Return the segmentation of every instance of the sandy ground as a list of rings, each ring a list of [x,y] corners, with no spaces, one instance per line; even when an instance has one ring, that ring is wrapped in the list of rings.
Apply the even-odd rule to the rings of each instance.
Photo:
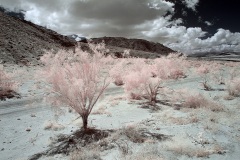
[[[223,111],[215,112],[209,110],[205,108],[193,109],[184,108],[177,111],[173,106],[159,104],[160,109],[156,111],[140,107],[141,103],[134,101],[129,101],[126,97],[122,88],[112,84],[108,87],[104,97],[100,100],[95,109],[89,118],[89,125],[101,130],[108,129],[118,130],[126,126],[144,130],[151,133],[163,134],[169,137],[169,140],[159,141],[154,139],[150,136],[148,141],[141,143],[135,143],[126,138],[121,140],[122,144],[99,152],[99,156],[104,160],[121,159],[180,159],[203,159],[226,160],[237,160],[240,156],[240,98],[237,97],[232,100],[225,100],[224,98],[227,94],[225,90],[204,91],[199,84],[202,78],[191,76],[181,80],[168,82],[165,85],[173,89],[184,88],[190,88],[200,92],[207,97],[223,105],[224,107]],[[37,67],[22,67],[23,73],[18,79],[21,79],[23,83],[19,89],[22,99],[10,99],[0,102],[0,160],[24,160],[35,154],[50,148],[51,140],[59,134],[70,134],[81,127],[81,119],[77,119],[78,115],[70,113],[67,108],[65,114],[56,117],[53,108],[47,103],[43,99],[45,92],[41,89],[34,88],[35,81],[32,76],[36,72]],[[39,159],[70,159],[71,156],[67,156],[62,154],[58,154],[50,157],[44,156]],[[215,85],[214,88],[225,89],[225,86]],[[46,129],[52,123],[57,127],[50,129]],[[17,67],[15,66],[8,66],[9,71]],[[123,147],[127,148],[127,152],[123,152]],[[120,144],[120,139],[116,141]]]

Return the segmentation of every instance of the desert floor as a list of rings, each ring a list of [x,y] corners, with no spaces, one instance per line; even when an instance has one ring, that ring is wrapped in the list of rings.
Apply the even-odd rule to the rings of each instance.
[[[209,99],[224,106],[222,111],[213,111],[207,108],[180,108],[162,103],[158,104],[159,109],[155,110],[150,108],[142,107],[145,101],[128,100],[122,88],[113,84],[108,87],[104,95],[97,104],[89,118],[89,126],[99,130],[111,130],[108,137],[92,143],[78,146],[79,150],[68,154],[62,154],[60,149],[52,154],[45,152],[60,143],[54,143],[58,135],[71,135],[81,127],[81,119],[67,108],[64,113],[56,115],[55,109],[48,104],[43,98],[46,94],[41,85],[37,86],[38,82],[32,77],[38,68],[33,66],[29,67],[23,66],[19,69],[23,72],[17,79],[23,81],[18,92],[23,98],[17,99],[15,98],[0,102],[0,160],[18,160],[31,159],[38,153],[40,153],[39,159],[102,159],[106,160],[123,159],[162,159],[166,160],[185,159],[203,159],[226,160],[238,160],[240,156],[240,97],[235,97],[231,100],[226,100],[228,95],[225,85],[213,85],[214,90],[210,91],[205,91],[200,84],[201,77],[194,75],[189,76],[183,79],[166,82],[164,85],[172,89],[186,88],[202,94]],[[15,65],[6,65],[9,71],[20,67]],[[164,101],[166,97],[159,95],[158,99]]]

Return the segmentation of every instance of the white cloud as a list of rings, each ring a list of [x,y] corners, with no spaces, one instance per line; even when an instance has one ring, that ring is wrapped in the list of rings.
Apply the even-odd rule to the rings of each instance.
[[[76,34],[90,38],[92,37],[109,36],[118,36],[132,38],[138,38],[145,39],[161,43],[175,50],[188,53],[211,51],[240,51],[240,33],[232,33],[228,30],[220,29],[211,37],[204,39],[203,38],[207,33],[198,27],[192,28],[187,28],[182,25],[183,20],[181,18],[172,20],[172,16],[174,12],[174,4],[163,0],[83,0],[33,0],[1,0],[0,5],[10,6],[14,9],[14,6],[27,10],[26,17],[29,20],[52,29],[62,34]],[[195,10],[199,0],[184,0],[186,6],[194,10]],[[206,21],[205,23],[210,25],[210,22]]]
[[[189,54],[199,52],[219,52],[230,51],[239,52],[240,46],[240,33],[232,33],[228,30],[223,29],[219,29],[213,36],[206,39],[201,39],[201,36],[205,35],[204,34],[200,29],[193,29],[187,28],[189,29],[185,30],[184,35],[178,38],[183,38],[183,40],[178,43],[169,43],[168,46],[176,50],[178,50]]]
[[[207,21],[205,21],[205,24],[209,25],[207,26],[212,26],[213,24],[211,22]]]
[[[200,0],[184,0],[183,2],[186,6],[188,8],[194,10],[192,11],[196,11],[196,6],[198,5],[199,1]]]

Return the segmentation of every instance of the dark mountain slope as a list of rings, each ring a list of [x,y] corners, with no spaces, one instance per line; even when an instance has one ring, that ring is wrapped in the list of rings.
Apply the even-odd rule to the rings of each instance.
[[[132,50],[141,51],[145,52],[154,53],[158,55],[167,55],[172,52],[176,52],[171,49],[159,43],[150,42],[146,40],[140,39],[129,39],[121,37],[103,37],[99,38],[93,38],[91,42],[97,44],[95,43],[99,43],[103,42],[108,46],[113,46],[115,47],[128,49]]]
[[[0,60],[4,62],[17,63],[26,63],[31,62],[37,59],[44,53],[44,50],[57,49],[63,48],[67,49],[75,47],[76,42],[72,40],[65,36],[58,34],[58,33],[40,26],[39,26],[27,21],[18,19],[7,15],[0,11]]]

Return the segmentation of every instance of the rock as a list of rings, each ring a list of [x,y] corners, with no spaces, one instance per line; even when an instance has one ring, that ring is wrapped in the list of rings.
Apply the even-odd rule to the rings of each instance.
[[[29,128],[27,128],[26,131],[29,132],[32,130]]]
[[[35,114],[31,114],[31,117],[36,117],[36,115]]]

